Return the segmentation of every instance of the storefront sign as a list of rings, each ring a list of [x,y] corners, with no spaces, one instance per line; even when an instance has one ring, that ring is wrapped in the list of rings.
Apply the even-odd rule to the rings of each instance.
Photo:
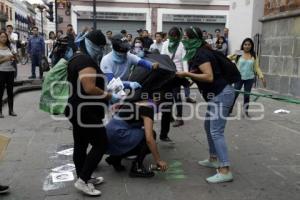
[[[206,23],[226,23],[226,16],[205,15],[178,15],[168,14],[164,14],[163,17],[163,21],[166,22],[189,22]]]
[[[146,14],[140,13],[126,13],[108,12],[97,12],[96,15],[96,19],[107,20],[118,20],[135,21],[146,21]],[[78,19],[93,19],[93,13],[91,12],[82,11],[78,11]]]

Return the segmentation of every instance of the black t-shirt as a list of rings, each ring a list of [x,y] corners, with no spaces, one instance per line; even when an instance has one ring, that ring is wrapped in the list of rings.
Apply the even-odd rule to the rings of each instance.
[[[86,105],[81,108],[82,113],[81,114],[89,118],[103,118],[105,114],[105,105],[107,105],[107,100],[99,98],[90,98],[88,94],[84,90],[81,84],[78,92],[77,89],[79,81],[79,72],[87,67],[91,67],[97,70],[97,75],[101,75],[103,73],[98,66],[89,56],[84,54],[75,55],[75,57],[69,62],[68,69],[68,80],[72,86],[70,90],[71,95],[68,100],[68,103],[72,105],[73,109],[73,115],[75,115],[78,113],[75,113],[79,105],[83,103],[101,103],[101,105]],[[105,80],[100,77],[96,77],[96,86],[100,88],[100,89],[104,89],[105,84]],[[80,96],[79,92],[80,92],[84,96]]]
[[[143,105],[138,105],[134,103],[128,103],[127,101],[126,105],[121,106],[121,107],[117,114],[119,119],[121,119],[125,121],[130,124],[137,123],[141,123],[143,122],[143,118],[141,117],[148,117],[152,119],[153,121],[154,117],[154,110],[151,106]]]
[[[143,47],[147,49],[149,49],[152,44],[153,44],[153,40],[151,38],[147,37],[143,38]]]
[[[226,87],[227,83],[225,79],[223,78],[221,74],[221,70],[216,59],[211,51],[207,49],[203,48],[198,48],[197,52],[193,58],[189,63],[189,67],[191,72],[198,73],[202,73],[199,68],[199,66],[207,62],[210,62],[211,64],[214,76],[214,79],[212,83],[202,82],[193,80],[197,85],[199,90],[202,94],[204,99],[208,101],[222,92],[222,90]]]

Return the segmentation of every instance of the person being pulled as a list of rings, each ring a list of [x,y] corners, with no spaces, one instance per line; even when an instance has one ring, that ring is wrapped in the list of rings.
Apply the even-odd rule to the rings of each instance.
[[[134,103],[128,102],[124,103],[106,126],[108,142],[108,148],[107,152],[110,156],[106,158],[106,162],[114,167],[115,170],[120,172],[125,170],[125,166],[121,165],[121,160],[126,157],[136,155],[135,161],[134,159],[129,173],[129,177],[152,177],[156,174],[143,165],[143,162],[147,154],[151,153],[157,165],[158,169],[163,172],[167,170],[167,163],[161,159],[155,140],[156,135],[153,129],[154,108],[154,104],[146,101],[139,101]]]
[[[110,53],[103,57],[100,66],[101,69],[106,76],[109,82],[114,78],[120,78],[123,82],[125,89],[130,89],[135,90],[142,87],[138,82],[133,82],[127,81],[129,77],[131,70],[131,66],[139,66],[148,69],[149,71],[153,69],[157,69],[159,65],[158,63],[152,63],[137,56],[129,52],[131,47],[127,40],[124,40],[122,34],[117,34],[112,37],[112,45],[113,49]]]

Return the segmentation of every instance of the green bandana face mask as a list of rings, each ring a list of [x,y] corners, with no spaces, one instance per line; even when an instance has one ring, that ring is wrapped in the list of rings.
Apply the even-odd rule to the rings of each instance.
[[[180,38],[169,37],[169,42],[168,49],[170,53],[174,53],[177,49],[179,45],[180,41]]]
[[[182,42],[186,50],[186,54],[184,58],[185,61],[189,61],[194,57],[196,53],[198,48],[200,48],[203,44],[204,43],[202,39],[195,38],[193,39],[188,39],[182,40]]]

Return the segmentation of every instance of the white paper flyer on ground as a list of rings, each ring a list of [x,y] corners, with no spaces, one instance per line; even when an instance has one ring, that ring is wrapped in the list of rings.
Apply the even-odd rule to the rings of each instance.
[[[51,173],[53,183],[64,182],[72,181],[74,180],[74,176],[72,172],[62,172],[58,173]]]
[[[75,165],[70,163],[70,164],[63,165],[52,169],[53,172],[71,172],[75,170]]]

